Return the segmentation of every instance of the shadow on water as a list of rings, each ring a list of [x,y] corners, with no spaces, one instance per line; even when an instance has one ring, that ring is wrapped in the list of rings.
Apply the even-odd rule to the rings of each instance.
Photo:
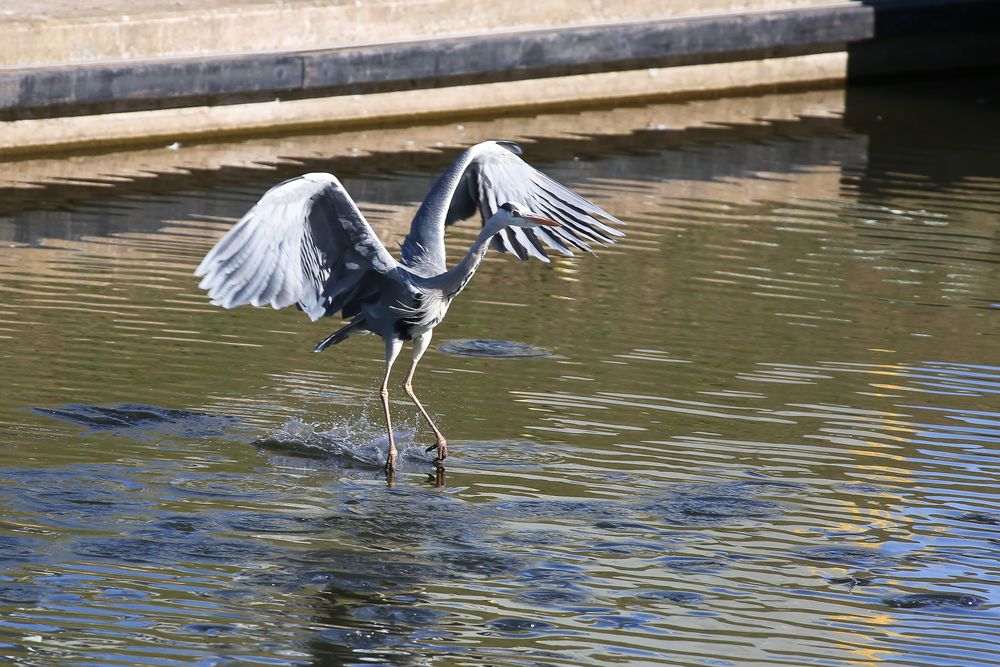
[[[549,357],[553,354],[544,348],[516,342],[490,339],[464,339],[447,341],[438,346],[439,351],[449,354],[463,356],[499,358],[530,358]]]
[[[986,601],[982,598],[974,595],[966,595],[954,593],[923,593],[885,598],[883,602],[891,607],[906,609],[935,608],[971,608],[976,607]]]
[[[127,431],[134,438],[141,432],[146,432],[148,437],[158,434],[171,434],[183,437],[199,437],[218,436],[239,425],[237,418],[181,409],[172,409],[140,404],[122,404],[115,406],[100,406],[73,404],[50,408],[33,407],[35,413],[59,419],[95,430]]]

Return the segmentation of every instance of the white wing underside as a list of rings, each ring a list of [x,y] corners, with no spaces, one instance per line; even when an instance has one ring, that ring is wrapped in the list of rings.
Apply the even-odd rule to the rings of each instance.
[[[444,227],[479,213],[484,224],[503,204],[509,202],[557,221],[561,226],[529,229],[510,227],[497,234],[493,240],[494,247],[503,252],[512,252],[521,259],[532,257],[548,262],[546,247],[571,256],[575,251],[592,252],[592,246],[608,245],[624,234],[613,226],[622,222],[599,207],[524,162],[518,155],[520,148],[511,142],[488,141],[474,146],[458,157],[436,182],[417,214],[403,246],[402,261],[409,266],[429,263],[439,270],[444,270]]]
[[[203,277],[200,287],[208,291],[213,303],[228,308],[246,304],[279,308],[296,304],[313,320],[343,310],[345,317],[352,315],[364,299],[380,289],[398,266],[338,180],[330,174],[312,173],[282,183],[270,189],[252,209],[220,240],[199,265],[195,274]]]

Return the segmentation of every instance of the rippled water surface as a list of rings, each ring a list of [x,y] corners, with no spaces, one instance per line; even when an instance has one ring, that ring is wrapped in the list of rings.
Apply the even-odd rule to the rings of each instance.
[[[0,184],[0,371],[0,655],[19,665],[997,665],[1000,535],[997,444],[1000,438],[1000,141],[996,76],[964,79],[516,118],[6,163]],[[317,356],[311,350],[337,323],[311,323],[295,310],[213,309],[190,274],[205,251],[271,183],[309,170],[338,173],[387,243],[396,244],[429,183],[462,146],[493,136],[519,139],[530,161],[626,220],[628,237],[601,255],[542,264],[492,254],[454,306],[421,366],[416,385],[451,442],[448,472],[436,478],[423,449],[433,438],[398,388],[394,404],[403,467],[393,488],[378,468],[386,442],[376,393],[384,353],[379,339],[359,337]],[[478,225],[469,222],[449,233],[453,258],[471,241]]]

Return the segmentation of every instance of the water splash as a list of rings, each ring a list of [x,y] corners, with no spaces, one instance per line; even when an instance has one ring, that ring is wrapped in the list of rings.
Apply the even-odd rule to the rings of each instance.
[[[286,421],[280,428],[260,436],[253,442],[257,447],[287,455],[333,462],[348,466],[355,465],[380,468],[384,465],[389,440],[383,429],[365,419],[343,424],[335,424],[327,428],[293,418]],[[393,432],[399,454],[398,465],[432,463],[434,456],[425,452],[425,446],[413,441],[415,429],[410,428]]]

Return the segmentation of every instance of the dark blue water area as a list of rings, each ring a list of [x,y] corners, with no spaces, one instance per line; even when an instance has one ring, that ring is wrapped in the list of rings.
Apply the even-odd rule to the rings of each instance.
[[[87,651],[90,663],[154,663],[156,654],[135,649],[144,631],[176,627],[178,647],[190,642],[190,653],[169,659],[245,665],[266,658],[270,664],[298,665],[321,659],[333,664],[419,664],[427,653],[476,661],[477,650],[469,638],[573,642],[603,631],[662,636],[664,618],[718,615],[717,598],[766,597],[779,590],[766,582],[773,572],[806,562],[813,570],[813,595],[839,606],[878,607],[913,614],[992,614],[993,600],[968,591],[894,592],[888,580],[915,580],[915,572],[930,566],[911,554],[852,542],[809,546],[788,554],[719,549],[718,539],[770,524],[811,495],[809,484],[762,480],[753,476],[727,483],[688,483],[618,499],[533,498],[472,502],[411,472],[404,483],[388,488],[378,470],[363,469],[324,492],[323,508],[288,508],[287,498],[306,498],[295,476],[331,470],[330,463],[305,460],[307,469],[261,471],[254,475],[162,467],[155,476],[122,466],[93,464],[32,471],[0,469],[7,520],[0,535],[0,604],[6,608],[0,634],[48,633],[87,633],[97,644]],[[489,613],[459,603],[463,589],[504,601]],[[747,579],[743,594],[709,592],[706,581]],[[644,571],[645,587],[629,576],[615,585],[615,567]],[[124,640],[130,649],[122,655],[97,648],[105,634],[110,645]],[[207,647],[217,640],[241,644],[235,655]],[[955,516],[956,521],[991,526],[990,516]],[[40,664],[61,654],[55,650],[33,654],[28,664]],[[16,643],[14,655],[29,655]]]
[[[592,631],[662,632],[654,626],[667,606],[676,614],[696,613],[706,601],[702,593],[653,587],[612,593],[594,568],[621,561],[640,563],[672,579],[712,575],[747,561],[706,548],[702,556],[690,554],[703,538],[672,526],[684,519],[686,527],[736,525],[775,516],[776,504],[753,505],[757,484],[686,485],[671,493],[617,500],[526,499],[472,504],[415,476],[407,483],[388,489],[376,470],[336,487],[323,509],[297,510],[280,506],[290,497],[302,497],[291,477],[272,470],[257,478],[234,473],[194,472],[164,464],[155,475],[122,466],[92,464],[29,471],[9,468],[0,470],[8,519],[0,539],[0,560],[6,574],[0,584],[0,603],[9,606],[0,633],[18,632],[35,625],[47,632],[79,632],[82,617],[101,623],[110,637],[135,639],[144,630],[168,621],[193,637],[244,642],[264,630],[248,631],[248,620],[269,632],[270,647],[335,661],[361,657],[386,664],[408,664],[422,654],[473,653],[467,635],[516,639],[581,637]],[[484,618],[439,596],[440,588],[455,592],[467,589],[504,597],[505,606]],[[126,658],[94,649],[90,660],[117,662]],[[154,659],[132,646],[127,654],[139,664]],[[203,647],[192,647],[190,659],[214,655]],[[245,647],[232,665],[254,657]],[[296,627],[293,638],[283,631],[289,619]],[[666,512],[671,521],[657,524],[656,516]]]

